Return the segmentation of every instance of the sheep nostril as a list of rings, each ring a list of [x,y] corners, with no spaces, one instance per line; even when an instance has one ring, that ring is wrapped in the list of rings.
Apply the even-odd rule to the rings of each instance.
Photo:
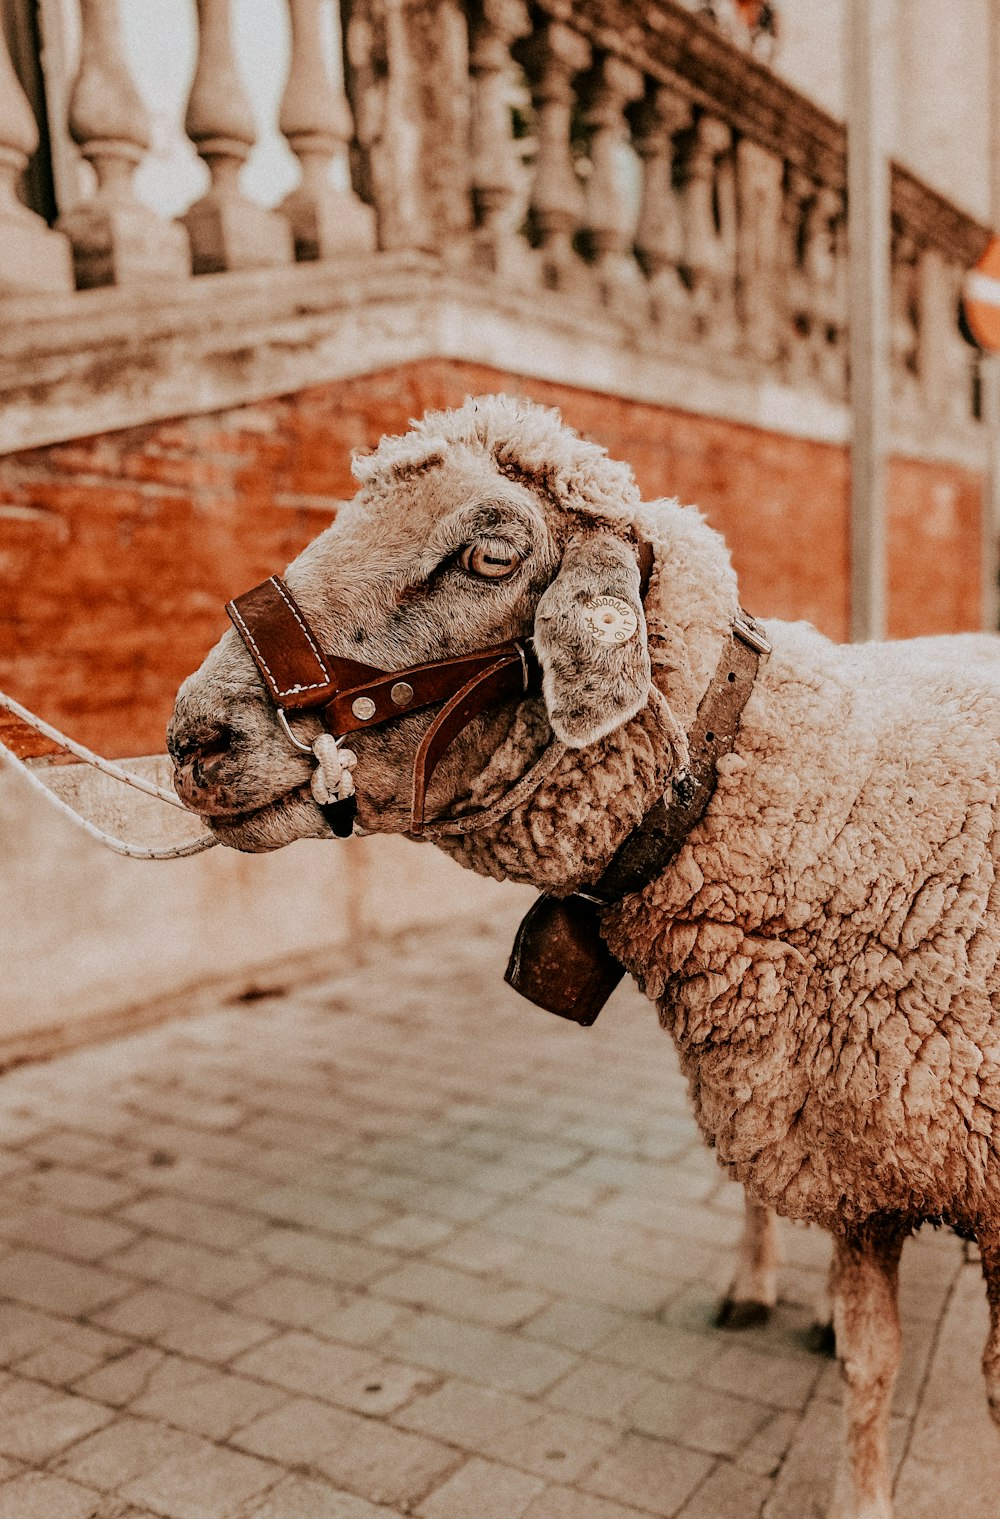
[[[202,767],[205,762],[222,756],[230,750],[234,737],[233,730],[225,725],[219,725],[210,731],[202,730],[198,737],[174,738],[169,741],[168,746],[175,764],[179,769],[190,767],[196,780],[200,783],[202,779]]]
[[[197,747],[198,757],[203,760],[215,757],[228,752],[232,744],[233,732],[229,727],[222,725],[214,737],[200,743]]]

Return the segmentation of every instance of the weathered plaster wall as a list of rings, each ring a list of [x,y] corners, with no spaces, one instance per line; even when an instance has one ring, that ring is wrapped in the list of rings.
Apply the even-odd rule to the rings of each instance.
[[[198,1006],[199,986],[228,983],[234,1001],[331,964],[359,963],[399,930],[415,924],[453,921],[459,934],[464,921],[526,911],[534,892],[473,877],[433,847],[387,837],[339,842],[305,841],[269,856],[247,856],[220,848],[190,859],[156,863],[132,861],[107,852],[41,801],[20,777],[0,768],[0,1066]],[[373,1006],[372,1017],[388,1016],[393,1010]]]
[[[848,622],[847,460],[844,448],[449,361],[429,361],[220,414],[156,424],[0,458],[0,685],[104,753],[131,754],[160,750],[174,690],[226,626],[223,602],[283,565],[328,522],[337,501],[353,493],[348,458],[428,407],[453,404],[468,394],[504,388],[560,406],[566,419],[632,462],[646,496],[671,495],[699,504],[731,544],[747,606],[759,614],[809,618],[833,637],[846,637]],[[890,629],[894,636],[978,627],[979,478],[960,466],[896,460],[890,472]]]

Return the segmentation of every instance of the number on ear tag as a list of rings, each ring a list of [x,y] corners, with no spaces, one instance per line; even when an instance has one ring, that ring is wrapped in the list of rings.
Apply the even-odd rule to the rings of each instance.
[[[619,646],[629,641],[637,633],[638,619],[634,611],[624,600],[608,595],[603,595],[595,598],[584,606],[583,612],[584,618],[596,642],[608,646]]]

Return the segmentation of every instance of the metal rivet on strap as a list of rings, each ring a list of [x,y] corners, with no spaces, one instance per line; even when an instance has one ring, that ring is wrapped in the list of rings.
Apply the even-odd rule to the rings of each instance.
[[[353,701],[351,710],[354,716],[360,720],[364,721],[374,717],[376,710],[376,703],[370,697],[362,696]]]
[[[407,681],[398,681],[391,687],[390,696],[393,703],[400,707],[407,707],[414,699],[414,688]]]

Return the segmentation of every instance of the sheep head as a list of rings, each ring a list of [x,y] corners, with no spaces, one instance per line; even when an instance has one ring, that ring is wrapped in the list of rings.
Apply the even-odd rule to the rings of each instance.
[[[427,796],[429,817],[465,804],[501,750],[517,749],[513,768],[525,770],[554,735],[572,751],[591,751],[642,712],[650,699],[651,673],[640,587],[635,522],[640,500],[629,469],[561,424],[557,412],[498,396],[468,402],[456,411],[430,414],[401,437],[384,438],[374,453],[354,461],[360,492],[288,568],[285,580],[327,653],[390,671],[530,637],[543,671],[542,698],[507,701],[477,717],[451,746],[435,773]],[[234,631],[228,631],[180,690],[168,735],[180,797],[203,816],[222,842],[250,852],[277,848],[299,837],[329,837],[329,827],[309,795],[311,761],[290,746],[249,655]],[[424,709],[352,736],[360,824],[367,831],[405,831],[412,763],[435,712]],[[321,730],[318,716],[295,718],[296,734],[309,741]],[[609,641],[601,617],[609,619],[620,641]]]

